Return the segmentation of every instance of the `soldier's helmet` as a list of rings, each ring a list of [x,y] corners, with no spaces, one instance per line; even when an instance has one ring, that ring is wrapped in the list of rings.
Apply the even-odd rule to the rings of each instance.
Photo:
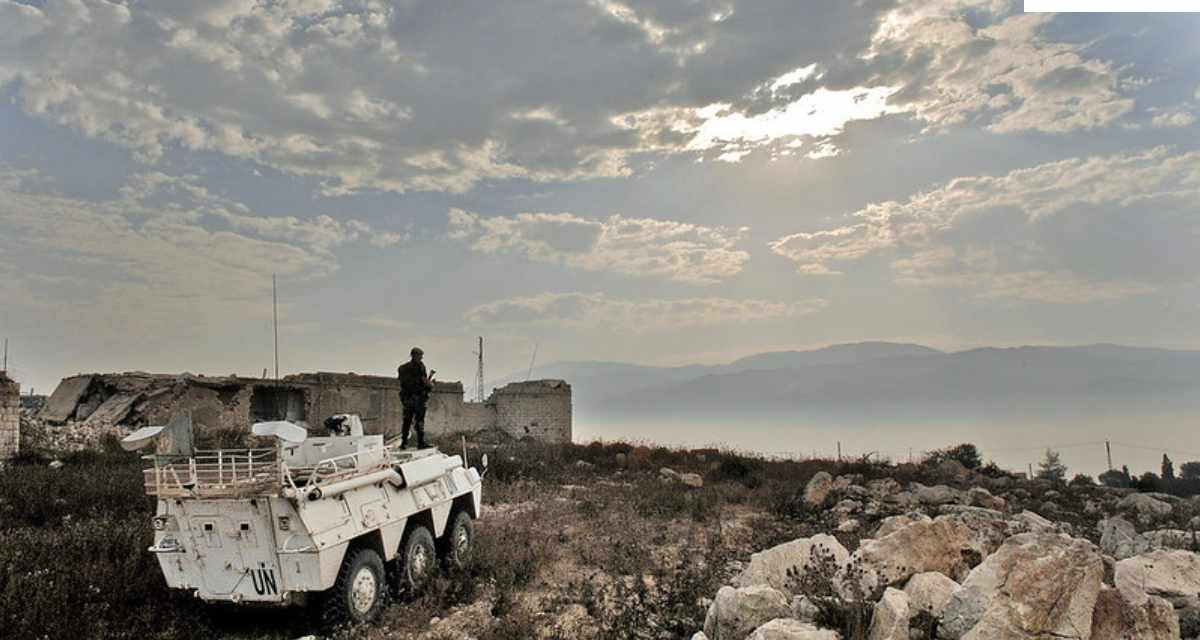
[[[423,350],[418,347],[413,347],[410,352],[410,357],[415,357],[423,354]]]

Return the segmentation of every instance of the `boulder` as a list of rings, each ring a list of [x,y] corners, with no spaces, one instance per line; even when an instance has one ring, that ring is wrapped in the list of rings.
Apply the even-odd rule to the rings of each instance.
[[[791,605],[791,617],[804,622],[815,622],[820,613],[820,609],[815,602],[807,596],[803,595],[798,595],[793,597]]]
[[[1004,498],[994,495],[986,489],[981,487],[973,487],[968,490],[967,495],[968,502],[971,506],[984,508],[1002,512],[1007,508],[1007,502]]]
[[[1151,549],[1173,549],[1194,550],[1200,541],[1194,532],[1175,529],[1162,529],[1143,533],[1143,537],[1149,542]]]
[[[836,528],[837,532],[847,533],[851,533],[856,531],[860,528],[861,524],[858,519],[847,519],[839,524]]]
[[[1123,560],[1151,550],[1150,541],[1138,533],[1134,525],[1120,516],[1115,516],[1098,522],[1097,529],[1101,535],[1100,546],[1104,553],[1114,557],[1118,560]]]
[[[840,501],[833,507],[833,511],[848,514],[858,512],[862,510],[862,503],[852,499],[845,499]]]
[[[708,638],[703,631],[699,631],[694,634],[693,635],[690,640],[708,640]]]
[[[698,473],[683,473],[678,476],[678,481],[683,484],[690,487],[697,488],[703,487],[703,479]]]
[[[1092,616],[1091,640],[1126,640],[1132,638],[1140,640],[1177,640],[1180,636],[1180,625],[1171,603],[1162,598],[1150,597],[1140,605],[1130,604],[1117,589],[1105,587],[1099,592]]]
[[[934,572],[925,572],[917,574],[910,578],[904,589],[909,601],[910,613],[914,614],[919,611],[927,611],[935,617],[941,618],[947,604],[960,586],[957,582],[940,573]]]
[[[944,516],[932,521],[918,521],[880,538],[863,540],[851,559],[843,583],[848,588],[856,581],[867,594],[882,586],[903,584],[914,574],[935,571],[953,578],[964,578],[974,564],[986,556],[989,550],[978,539],[970,528],[954,518]],[[855,566],[862,576],[852,576]]]
[[[725,586],[719,590],[707,613],[703,631],[706,636],[712,640],[743,640],[752,632],[762,625],[774,619],[789,617],[790,611],[786,596],[781,592],[767,585],[755,585],[750,587],[737,588]]]
[[[1184,550],[1155,550],[1116,562],[1114,574],[1114,584],[1125,599],[1134,605],[1141,605],[1151,596],[1160,596],[1174,602],[1178,599],[1195,598],[1200,592],[1200,555]]]
[[[908,640],[909,614],[909,602],[905,592],[892,588],[888,588],[874,608],[871,625],[868,634],[868,640]]]
[[[882,538],[917,521],[931,522],[932,520],[928,515],[917,513],[908,513],[900,515],[888,517],[882,520],[875,534],[875,538]]]
[[[969,481],[973,473],[960,462],[952,459],[943,460],[935,469],[935,474],[944,481],[957,482],[964,482]]]
[[[806,505],[816,508],[822,506],[828,498],[833,488],[833,478],[828,472],[820,471],[815,474],[810,480],[804,489],[803,499]]]
[[[846,563],[850,554],[837,539],[824,533],[809,538],[800,538],[751,555],[748,565],[734,581],[734,586],[745,587],[757,585],[767,585],[784,593],[791,593],[789,570],[795,575],[799,575],[807,571],[812,560],[814,546],[823,550],[818,552],[828,555],[839,568]]]
[[[960,491],[956,490],[944,485],[938,485],[930,487],[917,483],[912,483],[910,488],[916,500],[923,505],[934,506],[959,502],[963,495]]]
[[[900,492],[902,487],[897,481],[889,477],[870,481],[866,484],[866,488],[872,496],[882,499]]]
[[[1015,516],[1009,522],[1009,534],[1030,533],[1052,533],[1056,531],[1056,525],[1051,521],[1031,511],[1025,510]]]
[[[840,640],[839,634],[835,631],[819,628],[811,624],[793,619],[781,618],[767,622],[753,631],[745,640]]]
[[[1132,512],[1148,518],[1163,517],[1170,515],[1173,509],[1172,504],[1147,494],[1131,494],[1120,500],[1117,505],[1118,509],[1127,512]]]
[[[946,606],[938,636],[953,640],[1016,639],[1048,637],[1087,638],[1092,626],[1092,613],[1103,579],[1103,563],[1099,550],[1088,541],[1050,533],[1024,533],[1009,538],[998,550],[972,571]]]

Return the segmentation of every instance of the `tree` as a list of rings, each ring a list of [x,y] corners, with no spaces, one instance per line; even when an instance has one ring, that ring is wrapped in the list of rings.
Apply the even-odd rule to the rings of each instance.
[[[1196,480],[1200,479],[1200,461],[1184,462],[1180,467],[1181,477],[1185,480]]]
[[[1130,479],[1127,474],[1117,470],[1112,469],[1099,474],[1099,480],[1104,486],[1116,488],[1125,488],[1130,486]]]
[[[1136,482],[1134,486],[1141,492],[1156,492],[1162,489],[1160,478],[1152,472],[1145,472]]]
[[[1038,479],[1049,480],[1056,482],[1060,482],[1064,480],[1067,470],[1067,466],[1060,461],[1060,454],[1050,449],[1047,449],[1043,461],[1039,463],[1039,470],[1036,476]]]
[[[1089,486],[1094,485],[1094,480],[1089,476],[1085,474],[1078,474],[1068,483],[1072,486]]]
[[[1162,458],[1161,469],[1163,481],[1169,483],[1174,481],[1175,477],[1173,463],[1168,456],[1164,453]]]

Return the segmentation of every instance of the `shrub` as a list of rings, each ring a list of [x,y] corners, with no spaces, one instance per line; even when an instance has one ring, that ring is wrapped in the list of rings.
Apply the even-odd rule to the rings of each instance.
[[[1095,482],[1092,477],[1081,473],[1074,476],[1068,485],[1075,486],[1093,486]]]
[[[923,462],[926,466],[935,467],[947,460],[955,460],[968,469],[978,469],[983,463],[979,452],[975,445],[970,443],[964,443],[958,445],[937,450],[926,452]]]

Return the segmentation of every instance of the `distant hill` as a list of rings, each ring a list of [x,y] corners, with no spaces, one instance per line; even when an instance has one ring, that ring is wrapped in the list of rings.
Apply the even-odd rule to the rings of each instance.
[[[599,418],[722,416],[858,411],[871,413],[901,410],[910,412],[1055,411],[1079,406],[1098,408],[1116,403],[1141,404],[1150,409],[1162,404],[1200,404],[1200,352],[1130,347],[1102,344],[1073,347],[982,348],[950,353],[915,344],[865,342],[805,351],[785,351],[752,355],[724,365],[694,365],[679,367],[655,367],[613,362],[563,362],[536,368],[532,377],[563,378],[572,384],[577,412]]]

